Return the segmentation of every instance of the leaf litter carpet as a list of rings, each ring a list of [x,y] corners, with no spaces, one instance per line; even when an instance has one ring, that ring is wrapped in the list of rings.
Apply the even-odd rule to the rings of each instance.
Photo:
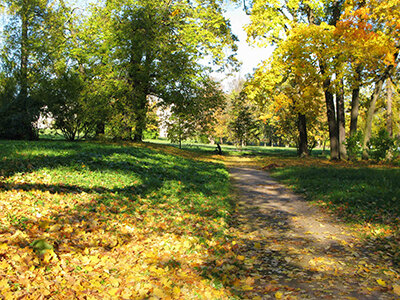
[[[237,232],[237,252],[242,254],[243,265],[242,280],[248,282],[248,290],[239,296],[250,299],[400,299],[400,286],[395,283],[399,275],[394,268],[390,259],[380,252],[375,251],[373,243],[357,238],[357,233],[348,226],[342,224],[332,216],[326,214],[306,202],[299,196],[294,194],[273,179],[264,171],[244,166],[236,166],[229,169],[236,190],[239,197],[237,214],[234,221]]]

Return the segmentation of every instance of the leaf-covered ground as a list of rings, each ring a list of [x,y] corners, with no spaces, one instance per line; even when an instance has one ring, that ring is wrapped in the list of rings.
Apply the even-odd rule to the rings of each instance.
[[[183,151],[164,145],[105,145],[92,143],[40,142],[21,142],[1,141],[0,149],[0,297],[7,299],[36,299],[40,298],[61,299],[275,299],[397,299],[400,294],[398,221],[400,217],[399,205],[398,170],[384,166],[371,166],[363,164],[333,163],[323,159],[299,159],[284,155],[256,156],[211,156],[201,152]],[[261,180],[244,176],[242,186],[237,189],[239,208],[232,199],[227,167],[214,161],[220,161],[229,167],[245,165],[265,169],[314,203],[314,208],[292,196],[287,198],[287,190],[264,178],[265,172],[261,172]],[[315,206],[322,207],[329,215],[323,214]]]
[[[14,142],[2,141],[0,145],[1,158],[0,205],[0,295],[6,299],[26,298],[31,299],[45,298],[60,299],[80,298],[85,299],[180,299],[219,299],[233,298],[240,294],[242,283],[235,283],[240,257],[234,250],[228,224],[232,209],[229,197],[229,180],[227,170],[220,164],[202,162],[179,156],[144,147],[57,142]]]

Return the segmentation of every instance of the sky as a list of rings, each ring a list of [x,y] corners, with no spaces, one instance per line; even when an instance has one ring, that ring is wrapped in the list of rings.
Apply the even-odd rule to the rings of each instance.
[[[237,7],[237,5],[231,4],[226,4],[226,10],[225,17],[229,19],[231,23],[231,27],[233,32],[239,39],[237,56],[238,60],[242,63],[240,72],[234,74],[234,78],[240,77],[244,78],[248,74],[252,74],[257,65],[268,58],[271,54],[273,49],[272,47],[264,48],[259,48],[256,46],[252,46],[247,43],[246,39],[247,35],[243,27],[250,22],[250,17],[247,15],[245,13],[242,6]],[[224,79],[225,74],[217,74],[216,77],[223,80],[223,86],[225,90],[229,88],[228,85],[234,79],[230,78]]]

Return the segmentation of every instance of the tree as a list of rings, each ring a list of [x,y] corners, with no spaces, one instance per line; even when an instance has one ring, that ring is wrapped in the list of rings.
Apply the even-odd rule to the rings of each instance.
[[[39,99],[33,97],[36,82],[35,81],[42,70],[46,68],[46,50],[51,38],[51,32],[44,31],[47,29],[52,17],[52,10],[46,1],[40,0],[5,0],[6,13],[9,21],[5,27],[5,38],[2,51],[2,58],[3,80],[7,81],[3,95],[2,106],[0,110],[2,122],[1,123],[1,137],[20,139],[35,139],[39,136],[33,123],[38,119],[42,104]],[[14,84],[10,84],[13,80]]]
[[[263,64],[255,73],[253,77],[247,84],[246,90],[249,97],[261,107],[264,115],[263,119],[274,125],[279,135],[290,137],[290,140],[294,141],[298,147],[299,155],[306,157],[309,153],[308,145],[309,147],[307,123],[313,128],[321,113],[322,103],[322,90],[319,84],[319,75],[314,66],[316,59],[312,60],[297,59],[298,45],[302,44],[306,53],[308,50],[308,45],[306,40],[294,39],[300,43],[293,43],[289,37],[286,43],[282,43],[280,48],[275,51],[270,61]],[[288,66],[287,62],[292,62]]]
[[[294,49],[293,53],[289,54],[294,61],[290,60],[283,61],[287,67],[296,68],[298,73],[297,78],[308,80],[307,76],[310,70],[313,75],[312,81],[317,85],[322,82],[326,105],[330,136],[331,158],[335,159],[339,158],[339,127],[343,128],[344,120],[344,106],[339,102],[337,113],[335,110],[332,80],[335,55],[330,49],[333,44],[333,29],[340,16],[342,1],[336,1],[326,4],[322,1],[308,2],[304,3],[300,1],[285,1],[283,4],[277,1],[266,3],[260,0],[255,0],[252,5],[251,18],[252,22],[247,29],[249,36],[261,46],[272,43],[280,47]],[[306,68],[305,74],[302,74],[302,66],[312,64],[311,68]],[[300,116],[298,124],[304,127],[304,116]],[[301,148],[305,151],[304,140]],[[304,139],[306,130],[302,129]],[[305,44],[307,50],[302,48]],[[338,100],[343,98],[337,97]]]
[[[218,84],[211,79],[206,77],[199,81],[185,84],[185,88],[176,93],[173,105],[171,105],[171,117],[168,126],[168,137],[174,142],[178,142],[180,147],[183,140],[200,135],[212,136],[212,128],[216,121],[215,116],[216,111],[222,108],[224,103],[224,96]]]
[[[191,89],[190,83],[205,74],[207,70],[201,67],[199,63],[199,59],[212,56],[214,64],[221,66],[234,62],[233,58],[225,55],[227,47],[234,51],[235,37],[230,33],[229,22],[222,16],[221,1],[159,1],[151,0],[139,1],[133,0],[125,1],[116,0],[108,2],[102,7],[96,7],[90,22],[91,26],[96,29],[96,42],[103,53],[96,53],[91,60],[100,62],[108,67],[109,74],[100,73],[96,76],[103,78],[107,77],[115,86],[110,96],[117,104],[113,106],[118,109],[118,114],[125,122],[125,137],[139,142],[143,137],[149,105],[147,96],[152,95],[161,99],[165,104],[178,106],[186,96],[178,96],[179,93],[185,93],[185,89]]]

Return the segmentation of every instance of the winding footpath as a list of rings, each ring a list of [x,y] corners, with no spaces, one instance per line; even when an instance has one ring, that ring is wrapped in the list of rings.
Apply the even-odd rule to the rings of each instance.
[[[256,288],[248,290],[246,297],[257,299],[400,299],[388,283],[396,273],[392,270],[391,261],[387,259],[367,241],[361,241],[354,232],[317,208],[304,201],[300,196],[294,194],[270,177],[267,172],[246,166],[232,166],[228,169],[240,199],[236,219],[236,228],[242,233],[238,251],[245,254],[244,264],[248,274],[257,273],[249,280]]]

